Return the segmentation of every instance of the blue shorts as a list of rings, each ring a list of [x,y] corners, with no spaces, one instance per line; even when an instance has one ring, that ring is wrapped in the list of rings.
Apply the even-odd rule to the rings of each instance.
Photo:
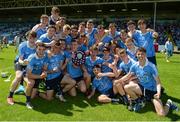
[[[146,89],[142,86],[143,85],[138,84],[141,90],[144,97],[147,101],[152,101],[150,100],[154,99],[154,95],[158,92],[156,91],[154,91]]]

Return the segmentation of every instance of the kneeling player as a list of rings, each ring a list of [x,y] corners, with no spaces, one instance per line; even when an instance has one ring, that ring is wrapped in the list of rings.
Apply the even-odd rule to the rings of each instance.
[[[60,86],[60,83],[63,77],[63,75],[61,71],[61,68],[63,60],[64,60],[63,55],[62,56],[59,52],[60,48],[60,43],[58,42],[57,41],[55,45],[51,47],[51,49],[47,51],[48,55],[48,61],[47,65],[48,63],[47,72],[47,77],[45,82],[46,86],[46,93],[44,94],[45,93],[40,93],[39,96],[47,100],[52,100],[53,98],[54,92],[56,92],[56,95],[60,100],[61,101],[65,102],[66,101],[63,96]]]

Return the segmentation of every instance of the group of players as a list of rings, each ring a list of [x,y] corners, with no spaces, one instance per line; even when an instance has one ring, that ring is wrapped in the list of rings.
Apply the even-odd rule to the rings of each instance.
[[[61,101],[65,102],[64,94],[68,93],[71,96],[76,96],[77,92],[76,91],[77,89],[86,95],[88,100],[92,98],[96,91],[100,92],[97,101],[102,103],[117,102],[121,102],[129,107],[127,108],[132,111],[138,111],[144,107],[146,101],[152,101],[158,115],[163,116],[167,115],[169,110],[178,110],[178,108],[169,98],[164,107],[160,99],[161,93],[161,85],[157,70],[155,52],[153,44],[154,40],[158,37],[158,33],[151,29],[146,29],[146,22],[144,19],[140,19],[137,24],[139,29],[136,29],[136,23],[130,20],[127,24],[127,33],[126,30],[117,31],[115,23],[110,23],[108,29],[106,30],[103,25],[99,25],[95,28],[92,20],[88,20],[86,23],[84,22],[79,23],[79,26],[75,25],[69,26],[66,22],[65,18],[59,16],[60,12],[59,8],[53,7],[51,12],[51,16],[42,15],[40,19],[40,23],[34,26],[28,34],[26,42],[21,43],[18,49],[19,51],[18,55],[15,61],[15,78],[12,82],[7,100],[8,104],[12,105],[14,104],[13,95],[19,83],[23,81],[26,82],[26,87],[25,91],[26,99],[26,107],[32,110],[31,99],[38,97],[48,100],[52,100],[54,96],[58,97]],[[43,81],[45,84],[46,92],[39,92],[39,83]]]

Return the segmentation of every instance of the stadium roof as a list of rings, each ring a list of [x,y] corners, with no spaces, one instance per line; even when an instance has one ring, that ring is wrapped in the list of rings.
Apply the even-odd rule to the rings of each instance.
[[[22,16],[31,15],[35,15],[39,16],[44,13],[48,13],[49,14],[52,6],[56,6],[60,7],[61,13],[61,14],[69,16],[78,15],[94,15],[94,16],[102,14],[106,15],[127,14],[134,14],[139,12],[148,13],[152,15],[153,16],[155,3],[156,3],[157,7],[157,12],[161,15],[167,14],[169,13],[171,15],[175,14],[180,13],[180,0],[0,0],[0,16],[6,16],[17,15]]]

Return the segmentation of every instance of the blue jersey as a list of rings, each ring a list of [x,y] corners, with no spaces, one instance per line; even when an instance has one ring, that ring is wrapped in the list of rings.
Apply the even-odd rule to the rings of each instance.
[[[47,66],[48,59],[46,55],[44,57],[40,58],[39,58],[36,53],[33,54],[28,57],[29,64],[27,65],[27,69],[31,70],[32,72],[32,74],[38,75],[42,75],[41,74],[43,70],[43,68],[46,64]]]
[[[86,52],[88,49],[88,47],[84,44],[82,44],[78,46],[78,51]]]
[[[153,33],[154,32],[150,32],[142,33],[141,31],[137,31],[133,34],[133,38],[135,41],[135,45],[138,47],[142,47],[146,49],[146,53],[147,57],[151,57],[155,56],[154,42]]]
[[[45,34],[47,30],[45,29],[47,28],[40,28],[36,30],[37,35],[37,39],[39,39],[41,35]]]
[[[23,57],[23,59],[27,59],[30,55],[35,53],[36,51],[36,49],[35,48],[31,48],[29,45],[29,43],[27,40],[26,42],[22,42],[19,47],[19,52],[17,58],[16,56],[16,61],[17,61],[19,57]]]
[[[104,35],[106,36],[102,37],[102,39],[100,40],[103,44],[99,47],[99,51],[101,51],[102,52],[104,47],[107,46],[109,46],[111,41],[114,39],[108,35]]]
[[[106,94],[108,90],[112,89],[113,85],[111,80],[109,80],[111,79],[105,76],[104,77],[98,78],[95,77],[92,82],[92,88],[96,89],[102,94]]]
[[[129,59],[128,63],[126,64],[122,61],[119,66],[118,69],[126,73],[126,75],[129,71],[132,65],[136,63],[135,61]]]
[[[71,77],[72,78],[76,78],[84,76],[83,75],[82,69],[78,66],[76,67],[74,67],[72,61],[70,61],[69,63],[68,61],[67,68],[67,72]]]
[[[146,63],[144,67],[140,66],[139,63],[134,64],[131,68],[130,71],[130,73],[134,73],[137,77],[139,81],[140,86],[141,85],[146,89],[153,91],[157,91],[156,85],[157,87],[155,77],[159,76],[158,75],[158,73],[155,65],[150,62],[146,59]]]
[[[52,39],[51,37],[50,39],[47,35],[47,33],[46,33],[42,35],[41,35],[39,39],[37,40],[44,43],[50,43]]]
[[[117,40],[120,38],[120,32],[116,31],[115,34],[116,35],[112,35],[110,32],[109,35],[110,37]]]
[[[102,58],[98,57],[97,56],[95,61],[92,61],[91,57],[89,56],[90,57],[86,57],[86,59],[85,66],[89,74],[93,77],[94,76],[93,69],[95,65],[101,65],[105,62],[104,61]]]
[[[88,48],[94,45],[96,41],[95,36],[96,32],[97,34],[97,29],[95,28],[93,28],[91,33],[87,33],[86,31],[86,36],[87,36],[89,40],[88,43]]]
[[[107,35],[105,36],[101,39],[101,42],[105,43],[104,44],[108,43],[112,42],[110,41],[114,39],[110,36],[108,35]]]
[[[165,43],[165,47],[166,51],[173,51],[173,47],[172,42],[168,41]]]
[[[129,57],[130,58],[134,60],[135,62],[136,60],[137,62],[136,51],[134,52],[128,49],[127,48],[126,52]]]
[[[117,40],[117,45],[121,48],[127,49],[127,48],[123,41],[120,39],[121,40]]]
[[[71,45],[72,37],[68,35],[65,37],[65,41],[66,45]]]
[[[102,65],[101,69],[103,73],[108,72],[112,72],[112,69],[109,67],[105,65]],[[104,62],[110,63],[111,64],[114,60],[112,56],[109,56],[109,59],[105,60],[104,58]]]
[[[48,71],[52,71],[54,69],[59,69],[60,67],[61,62],[65,61],[64,60],[64,59],[63,55],[59,54],[55,55],[54,55],[50,57],[48,57],[48,60],[47,65],[48,65],[47,69]],[[61,73],[61,71],[58,72],[50,73],[47,75],[47,80],[50,80],[58,77]]]

